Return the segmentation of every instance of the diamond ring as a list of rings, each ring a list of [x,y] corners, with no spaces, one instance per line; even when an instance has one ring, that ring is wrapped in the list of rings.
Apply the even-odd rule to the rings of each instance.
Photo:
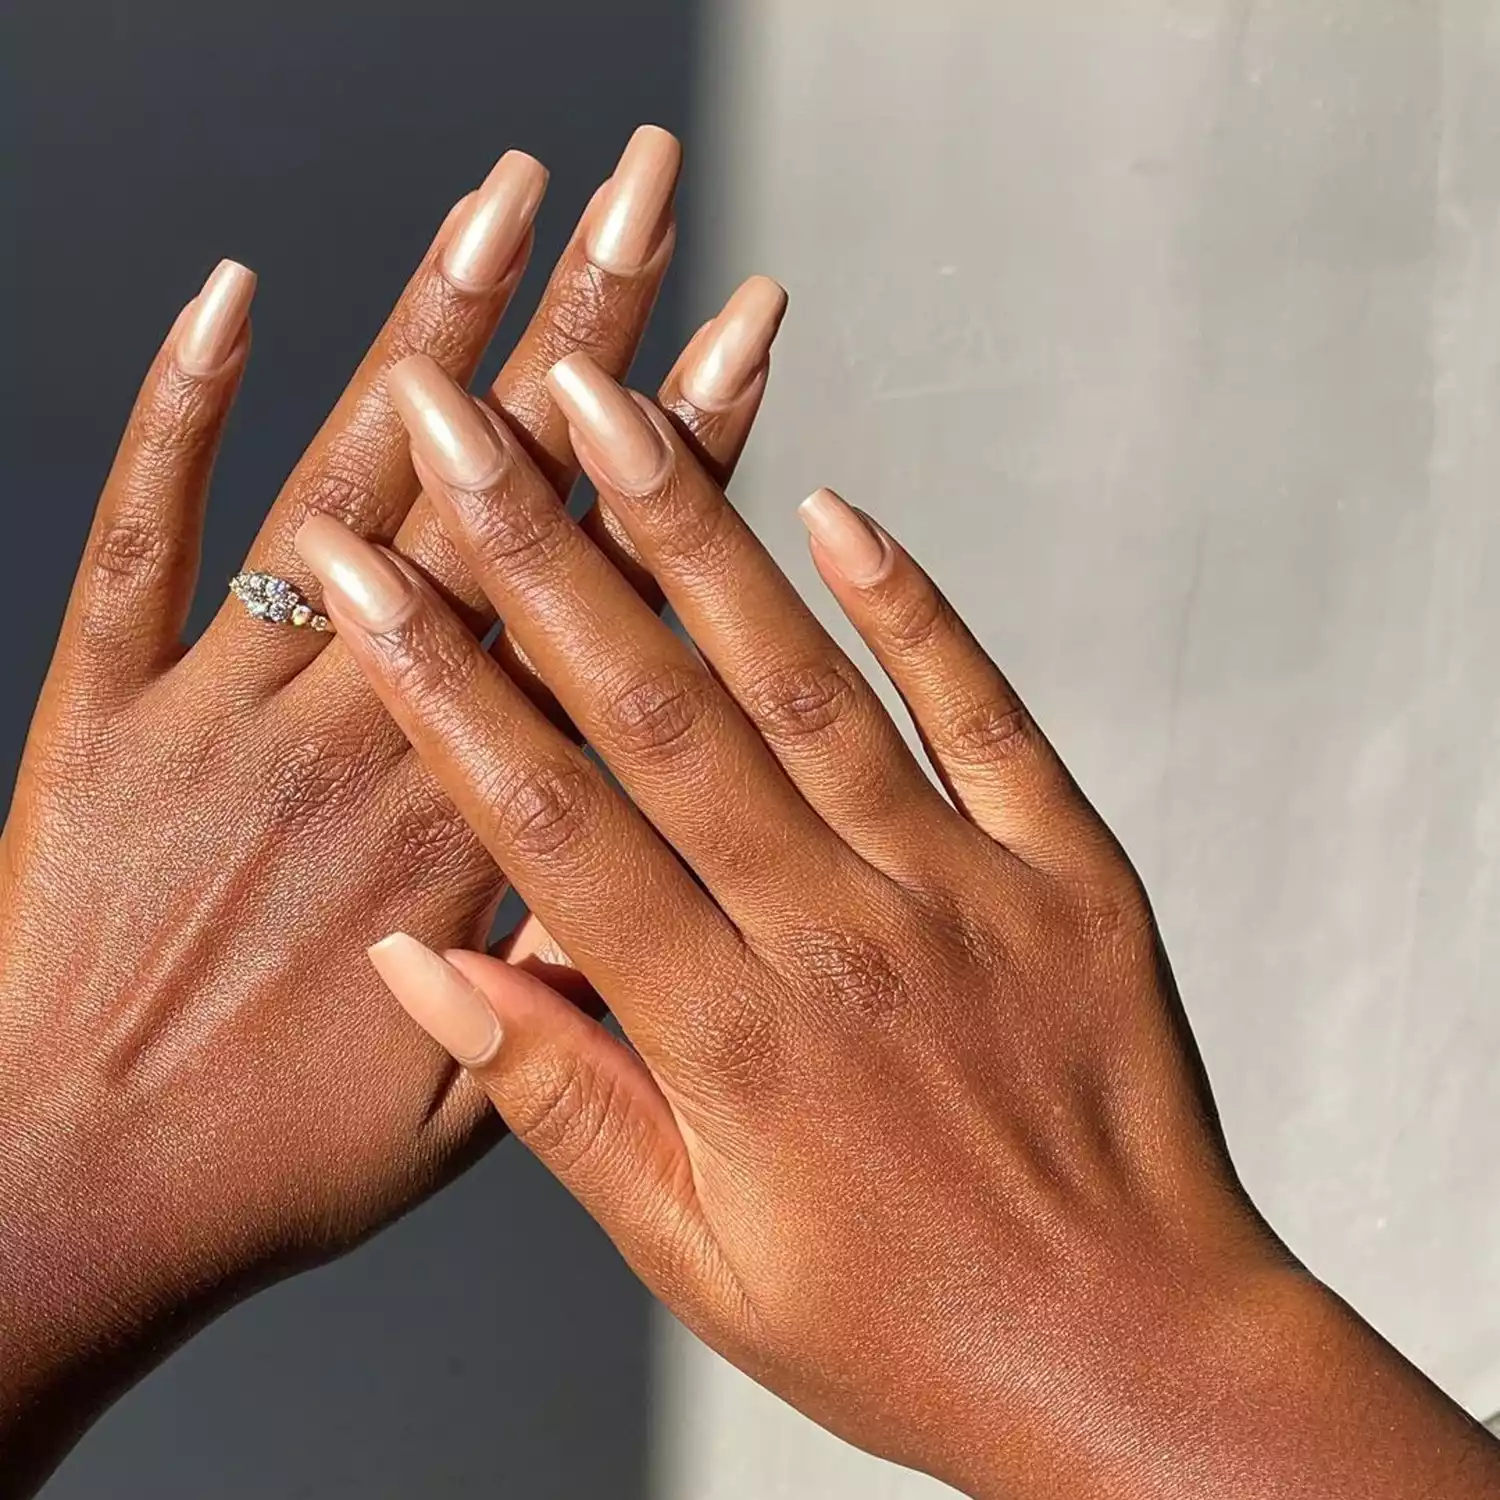
[[[230,593],[241,601],[251,617],[275,624],[289,624],[296,628],[332,633],[333,627],[326,615],[314,611],[292,584],[276,576],[257,572],[241,572],[231,579],[229,586]]]

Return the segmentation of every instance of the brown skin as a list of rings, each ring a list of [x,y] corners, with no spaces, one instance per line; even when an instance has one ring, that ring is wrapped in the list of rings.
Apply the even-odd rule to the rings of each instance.
[[[471,1068],[504,1118],[601,1223],[645,1282],[702,1338],[771,1389],[852,1442],[984,1497],[1308,1497],[1472,1500],[1500,1495],[1500,1448],[1295,1263],[1246,1200],[1226,1155],[1144,892],[1126,858],[1007,684],[918,567],[891,541],[880,577],[855,585],[820,543],[813,551],[823,577],[910,707],[951,803],[930,784],[865,680],[822,629],[685,444],[656,418],[671,458],[660,480],[625,494],[606,447],[574,435],[588,469],[713,670],[668,631],[567,516],[516,443],[496,484],[438,494],[439,513],[511,632],[631,797],[633,808],[482,654],[437,596],[378,550],[335,537],[359,575],[407,597],[402,617],[365,631],[346,597],[329,597],[349,649],[450,797],[624,1025],[632,1051],[533,977],[474,954],[449,953],[448,965],[500,1020],[501,1041]],[[415,1014],[425,1002],[392,980]]]
[[[337,640],[253,621],[231,600],[191,651],[178,644],[195,577],[200,518],[215,449],[246,360],[248,334],[220,372],[198,379],[176,365],[170,337],[144,383],[103,495],[0,841],[0,1496],[30,1494],[105,1403],[203,1321],[263,1283],[342,1252],[449,1179],[502,1132],[480,1088],[394,1011],[361,953],[398,921],[438,943],[481,944],[503,887],[494,863],[408,749]],[[493,616],[419,496],[404,433],[384,394],[384,373],[400,357],[424,350],[460,381],[469,379],[523,267],[482,297],[451,286],[436,264],[457,212],[439,235],[336,408],[277,498],[249,560],[317,593],[289,542],[308,510],[332,511],[370,535],[394,539],[479,628]],[[588,264],[575,237],[491,393],[559,497],[577,476],[566,428],[543,384],[549,365],[581,346],[622,372],[636,350],[673,249],[670,214],[650,263],[638,275],[609,275]],[[702,413],[681,397],[675,371],[662,392],[684,435],[714,470],[727,475],[748,433],[765,379],[728,411]],[[631,565],[596,511],[586,525],[628,572]],[[547,935],[531,922],[520,946],[546,952]],[[502,652],[518,679],[547,701],[525,668]]]

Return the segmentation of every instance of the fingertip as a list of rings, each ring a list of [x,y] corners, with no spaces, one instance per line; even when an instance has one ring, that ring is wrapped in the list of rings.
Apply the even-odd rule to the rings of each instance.
[[[180,368],[194,377],[205,378],[219,373],[231,359],[245,329],[258,282],[257,274],[236,260],[224,259],[212,271],[198,294],[184,311],[176,333],[175,356]]]
[[[379,976],[408,1015],[459,1063],[470,1068],[483,1066],[496,1055],[504,1038],[500,1022],[483,993],[453,964],[408,934],[397,931],[370,946],[366,953]]]
[[[884,533],[833,490],[823,486],[798,506],[799,517],[808,531],[815,550],[825,558],[840,579],[859,588],[870,587],[886,578],[893,567],[895,554]]]
[[[749,397],[767,370],[770,351],[779,331],[787,306],[787,292],[769,276],[755,275],[740,284],[719,313],[694,340],[679,365],[679,381],[682,392],[692,404],[705,411],[726,411]]]
[[[575,351],[553,364],[545,376],[546,387],[558,401],[566,406],[584,404],[598,390],[602,381],[608,381],[609,377],[588,354],[582,351]]]
[[[658,126],[642,125],[632,135],[608,183],[605,198],[596,201],[584,233],[584,248],[589,261],[601,270],[623,276],[639,276],[654,261],[669,231],[671,207],[681,169],[682,147],[675,136]]]

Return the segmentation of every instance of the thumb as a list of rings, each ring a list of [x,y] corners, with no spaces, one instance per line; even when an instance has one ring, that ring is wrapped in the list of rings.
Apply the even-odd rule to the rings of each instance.
[[[642,1279],[667,1302],[697,1301],[705,1268],[712,1262],[711,1237],[698,1203],[687,1149],[673,1113],[644,1062],[624,1043],[531,972],[483,954],[455,950],[441,956],[405,934],[394,933],[367,950],[375,968],[407,1013],[483,1087],[508,1126],[594,1217]]]

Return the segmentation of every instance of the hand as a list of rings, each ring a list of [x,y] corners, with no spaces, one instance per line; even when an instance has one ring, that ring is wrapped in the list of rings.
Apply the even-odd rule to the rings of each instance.
[[[215,446],[247,357],[251,274],[226,262],[179,319],[145,382],[103,496],[0,843],[0,1466],[0,1494],[29,1489],[107,1397],[204,1318],[263,1281],[340,1252],[447,1179],[499,1132],[482,1092],[397,1014],[362,958],[364,946],[399,922],[440,943],[481,943],[502,889],[497,870],[386,718],[336,638],[254,620],[232,599],[185,655],[178,642],[195,575],[199,521]],[[384,395],[387,368],[420,349],[460,380],[469,378],[522,272],[546,173],[515,152],[450,217],[337,406],[273,506],[248,563],[316,593],[290,542],[309,510],[334,512],[362,533],[398,542],[477,629],[493,617],[419,495],[404,431]],[[678,144],[663,131],[639,132],[562,257],[534,318],[487,398],[526,445],[556,498],[577,475],[566,426],[542,384],[548,366],[583,345],[615,371],[629,365],[671,254]],[[780,302],[756,282],[696,338],[663,390],[684,435],[719,473],[730,469],[754,419]],[[604,549],[631,568],[597,511],[585,524]],[[520,944],[534,954],[547,940],[533,923]],[[506,648],[499,653],[531,691],[535,682]]]
[[[505,1119],[608,1231],[636,1271],[701,1337],[755,1377],[852,1442],[985,1496],[1491,1495],[1498,1466],[1487,1440],[1292,1262],[1237,1187],[1144,894],[1126,859],[999,673],[906,553],[828,491],[805,505],[817,568],[908,704],[952,803],[924,775],[867,683],[831,641],[663,415],[578,355],[550,377],[585,466],[706,658],[706,665],[653,614],[564,510],[518,443],[425,360],[404,361],[390,377],[429,496],[508,629],[632,800],[528,704],[409,565],[317,517],[299,535],[349,650],[445,789],[622,1023],[632,1051],[530,974],[395,934],[371,950],[376,965],[412,1015],[482,1082]]]

